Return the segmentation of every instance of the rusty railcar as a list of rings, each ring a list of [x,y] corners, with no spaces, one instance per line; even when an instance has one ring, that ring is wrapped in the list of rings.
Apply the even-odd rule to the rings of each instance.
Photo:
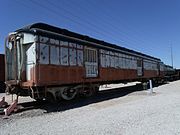
[[[163,76],[164,66],[160,59],[138,52],[112,44],[66,30],[42,23],[36,23],[23,28],[9,34],[7,38],[5,47],[6,53],[6,80],[7,90],[11,93],[15,93],[19,95],[29,95],[38,100],[44,99],[53,100],[62,99],[69,100],[74,98],[78,94],[89,96],[96,92],[101,84],[135,81],[143,81],[149,79],[158,78]]]
[[[0,93],[5,91],[5,83],[4,85],[5,77],[5,67],[4,54],[0,54]]]

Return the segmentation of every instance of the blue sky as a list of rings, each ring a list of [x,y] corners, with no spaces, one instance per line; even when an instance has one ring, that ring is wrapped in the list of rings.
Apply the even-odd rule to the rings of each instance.
[[[167,64],[171,65],[171,51],[170,47],[172,44],[173,51],[174,67],[180,68],[180,14],[180,0],[0,0],[0,53],[4,53],[4,40],[8,33],[13,31],[26,25],[36,22],[43,22],[60,27],[65,28],[78,33],[84,34],[89,36],[125,47],[151,55],[159,58]]]

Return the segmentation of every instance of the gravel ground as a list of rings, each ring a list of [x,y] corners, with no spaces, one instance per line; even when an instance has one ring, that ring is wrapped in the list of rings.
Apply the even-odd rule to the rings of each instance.
[[[16,134],[18,135],[22,134],[27,135],[38,134],[71,135],[99,135],[110,134],[119,135],[123,134],[128,135],[142,135],[146,134],[159,135],[176,135],[180,134],[180,81],[176,81],[154,88],[155,93],[149,95],[147,91],[141,91],[138,89],[133,90],[128,88],[126,93],[126,88],[118,89],[114,89],[110,91],[101,92],[98,96],[92,98],[84,99],[79,99],[69,102],[63,102],[56,105],[51,105],[46,103],[42,104],[38,104],[34,101],[30,101],[27,103],[20,105],[25,106],[30,108],[24,111],[11,115],[8,119],[4,119],[0,118],[0,135],[12,134]]]

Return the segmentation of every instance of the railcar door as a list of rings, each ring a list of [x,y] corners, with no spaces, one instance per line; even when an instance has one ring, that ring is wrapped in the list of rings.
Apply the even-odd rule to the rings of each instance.
[[[85,48],[85,54],[84,52],[85,63],[86,77],[97,77],[98,75],[98,60],[97,49],[86,47]]]
[[[143,74],[143,60],[142,59],[138,59],[137,62],[137,74],[138,76],[142,76]]]

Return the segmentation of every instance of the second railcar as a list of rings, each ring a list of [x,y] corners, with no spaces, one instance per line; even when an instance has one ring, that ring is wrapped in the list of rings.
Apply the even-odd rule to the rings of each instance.
[[[4,54],[0,54],[0,93],[3,92],[5,92],[5,83],[4,85],[5,77],[5,67]]]
[[[78,94],[89,96],[96,92],[101,84],[134,81],[138,80],[141,81],[153,78],[163,77],[164,65],[160,59],[144,54],[115,45],[66,30],[45,24],[41,23],[37,23],[15,31],[8,36],[5,47],[6,49],[6,85],[10,93],[15,93],[19,95],[29,95],[35,99],[40,100],[45,98],[49,100],[55,100],[63,98],[63,99],[68,100],[73,99]]]

